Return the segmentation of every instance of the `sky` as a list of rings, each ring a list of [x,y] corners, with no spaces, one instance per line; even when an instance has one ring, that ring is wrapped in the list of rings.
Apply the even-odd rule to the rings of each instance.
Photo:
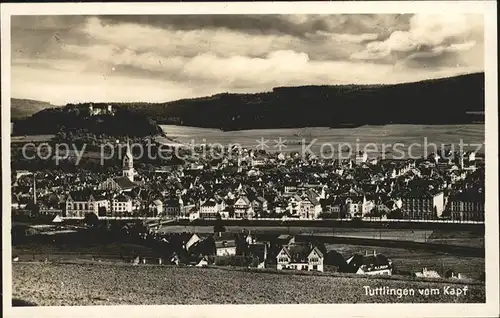
[[[135,101],[160,102],[211,95],[224,92],[244,93],[267,91],[277,86],[400,83],[465,74],[484,70],[484,35],[482,15],[379,14],[373,15],[336,14],[332,15],[233,15],[67,16],[11,16],[12,97],[47,101],[57,105],[87,101],[120,102]]]

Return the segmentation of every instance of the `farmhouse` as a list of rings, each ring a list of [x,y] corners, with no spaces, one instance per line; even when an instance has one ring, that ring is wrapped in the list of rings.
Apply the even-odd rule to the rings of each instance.
[[[324,255],[319,249],[314,246],[307,244],[291,244],[283,247],[277,256],[277,270],[291,269],[295,270],[318,271],[323,272],[323,267]]]
[[[236,241],[234,240],[216,240],[215,243],[216,252],[216,256],[229,256],[236,255]]]
[[[377,254],[375,250],[372,255],[366,255],[356,254],[354,255],[346,261],[349,266],[353,272],[357,274],[376,275],[392,275],[392,261],[382,254]]]
[[[438,271],[432,270],[428,270],[428,269],[424,267],[422,271],[423,272],[416,272],[415,275],[416,277],[433,278],[438,278],[442,277],[436,272]]]

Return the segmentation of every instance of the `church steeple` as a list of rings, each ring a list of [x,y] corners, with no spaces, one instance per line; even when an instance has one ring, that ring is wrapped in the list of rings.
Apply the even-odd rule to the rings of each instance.
[[[126,152],[123,158],[122,164],[122,168],[123,176],[128,178],[129,180],[133,182],[134,180],[133,155],[132,157],[132,155],[128,138],[127,139],[127,143]]]

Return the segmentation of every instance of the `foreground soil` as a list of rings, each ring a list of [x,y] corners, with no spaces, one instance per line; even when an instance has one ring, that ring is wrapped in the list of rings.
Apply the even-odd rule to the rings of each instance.
[[[473,283],[465,284],[408,280],[380,279],[357,277],[344,277],[285,274],[231,270],[212,268],[193,268],[147,265],[132,266],[127,264],[81,264],[35,263],[13,263],[13,298],[18,303],[26,303],[45,306],[84,305],[116,305],[217,304],[324,303],[408,303],[423,302],[456,303],[485,302],[485,289],[484,284]],[[414,290],[414,294],[400,297],[396,295],[367,295],[364,286],[375,288],[382,287]],[[465,295],[459,296],[445,293],[465,286],[469,287]],[[436,289],[439,294],[424,296],[419,293],[420,289]]]

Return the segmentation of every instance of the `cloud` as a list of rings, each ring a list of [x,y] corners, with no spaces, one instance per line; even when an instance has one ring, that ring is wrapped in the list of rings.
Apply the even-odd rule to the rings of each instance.
[[[456,53],[473,49],[477,44],[476,40],[482,40],[482,17],[478,15],[453,14],[439,15],[416,14],[409,19],[409,30],[397,30],[391,33],[388,38],[382,41],[375,41],[367,43],[365,49],[351,54],[350,58],[356,60],[367,60],[394,61],[394,57],[400,60],[405,58],[412,59],[416,57],[438,57],[442,54],[452,52]],[[482,60],[470,61],[470,64],[478,65],[482,65]]]
[[[276,86],[306,85],[398,83],[467,73],[482,70],[483,37],[481,17],[465,15],[454,16],[386,15],[294,15],[160,16],[12,17],[12,76],[13,96],[40,99],[57,103],[87,100],[116,101],[140,100],[145,101],[163,101],[215,94],[221,92],[253,92],[269,90]]]

